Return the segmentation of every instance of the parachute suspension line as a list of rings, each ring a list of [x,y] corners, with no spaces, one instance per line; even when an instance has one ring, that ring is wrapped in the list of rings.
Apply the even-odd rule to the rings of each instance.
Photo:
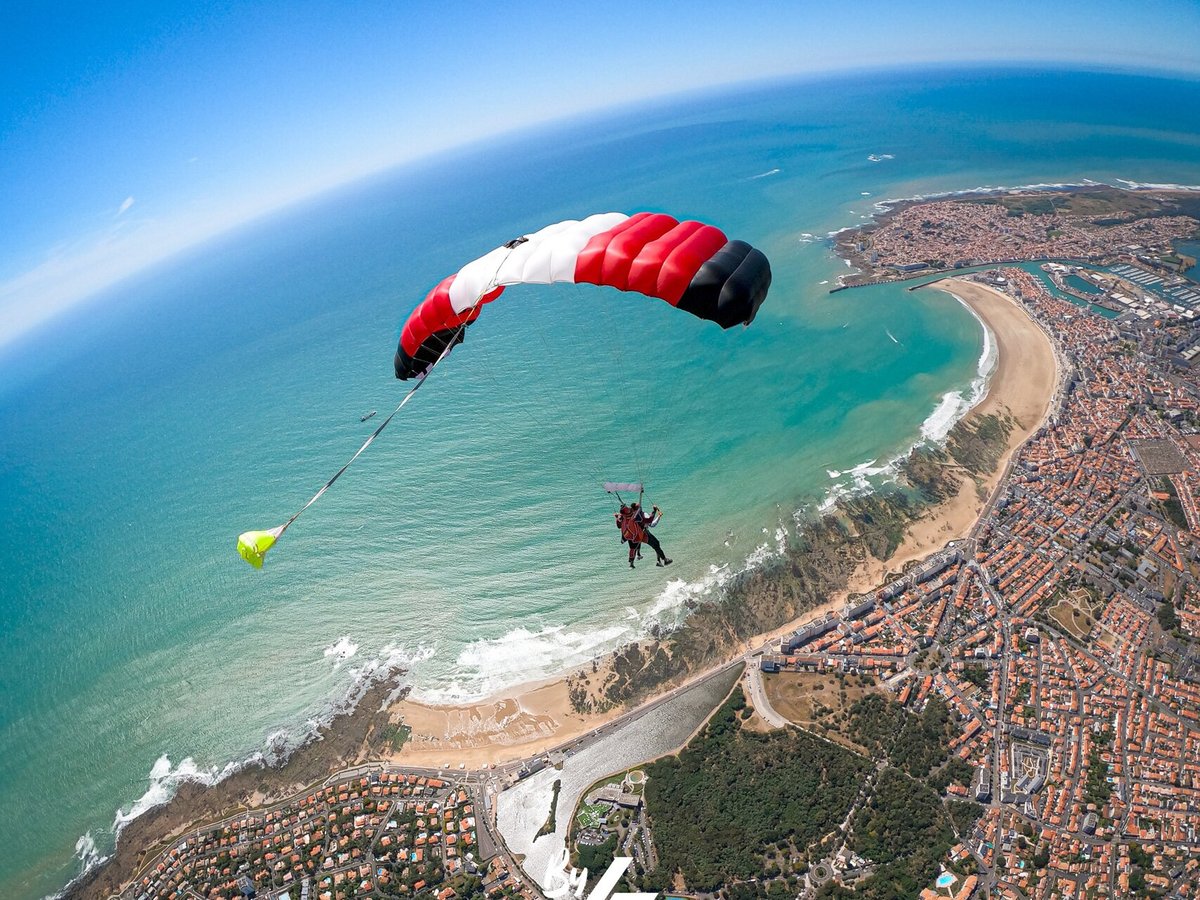
[[[435,366],[431,366],[406,393],[397,406],[368,437],[348,461],[299,509],[285,522],[281,525],[265,531],[250,531],[239,535],[237,545],[238,553],[255,568],[262,568],[266,553],[301,515],[324,495],[328,490],[375,440],[422,386]]]
[[[632,353],[623,350],[621,346],[621,333],[616,321],[614,312],[608,303],[601,302],[599,315],[604,324],[604,329],[608,334],[608,348],[613,359],[614,381],[620,382],[620,395],[619,402],[624,402],[625,398],[633,394],[637,386],[636,379],[629,375],[631,365],[637,361],[636,352]],[[644,483],[649,474],[640,442],[640,432],[625,445],[631,454],[638,479]],[[619,299],[623,301],[628,299],[623,293]]]
[[[277,537],[282,535],[294,521],[323,495],[374,441],[421,387],[433,369],[432,366],[427,372],[420,376],[416,383],[404,396],[398,405],[364,442],[354,454],[311,498],[278,529]]]
[[[572,451],[585,458],[583,461],[592,480],[597,484],[603,483],[605,476],[602,457],[597,453],[595,443],[589,439],[584,429],[568,411],[559,409],[561,414],[555,423],[555,427],[560,427],[569,433],[569,439]],[[534,316],[532,330],[536,332],[547,354],[553,353],[546,333],[547,328],[539,322],[538,317]],[[544,411],[531,406],[530,418],[541,422],[544,418]],[[577,296],[582,293],[577,285],[573,285]]]
[[[418,391],[436,368],[448,355],[470,321],[465,321],[456,328],[453,335],[431,365],[417,377],[417,381],[405,394],[396,407],[368,437],[353,455],[312,497],[283,524],[269,530],[245,532],[238,537],[237,548],[240,555],[255,568],[262,568],[266,553],[301,515],[327,492],[332,486],[375,440]],[[485,296],[497,286],[495,282],[501,267],[507,259],[507,253],[497,266],[496,270],[485,289],[481,291],[468,311],[467,320],[477,310]],[[509,250],[510,255],[516,243]]]

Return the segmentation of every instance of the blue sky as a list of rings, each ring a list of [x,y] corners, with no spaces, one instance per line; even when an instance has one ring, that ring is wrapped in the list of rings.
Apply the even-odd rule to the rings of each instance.
[[[0,15],[0,313],[0,346],[79,300],[161,258],[271,209],[398,163],[514,128],[654,96],[754,79],[854,68],[952,62],[1051,62],[1119,68],[1161,69],[1200,74],[1200,3],[1190,0],[996,2],[893,0],[758,2],[754,0],[580,4],[557,2],[135,3],[10,3]]]

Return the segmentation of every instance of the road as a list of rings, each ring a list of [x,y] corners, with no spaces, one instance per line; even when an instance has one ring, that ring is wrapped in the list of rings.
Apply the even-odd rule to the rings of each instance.
[[[748,665],[745,677],[752,705],[762,718],[774,728],[781,728],[787,725],[788,721],[774,710],[767,699],[763,683],[761,670],[755,665]]]

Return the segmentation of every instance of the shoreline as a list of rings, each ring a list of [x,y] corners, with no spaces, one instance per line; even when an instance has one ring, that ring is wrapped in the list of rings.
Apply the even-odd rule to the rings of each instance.
[[[786,625],[757,635],[739,646],[741,654],[840,609],[851,594],[864,593],[881,585],[887,576],[969,534],[987,502],[1006,473],[1012,454],[1045,422],[1061,376],[1055,351],[1044,331],[1016,301],[988,286],[950,276],[926,286],[949,294],[967,307],[993,336],[996,358],[983,398],[959,420],[968,424],[985,416],[1006,412],[1016,421],[994,472],[977,480],[964,479],[954,496],[928,510],[927,514],[912,523],[897,551],[886,562],[868,558],[854,573],[847,588]],[[594,675],[590,665],[512,687],[476,701],[459,704],[426,703],[407,697],[388,708],[393,720],[412,726],[413,736],[400,752],[387,757],[391,763],[419,766],[442,766],[450,760],[469,769],[498,765],[535,754],[570,741],[629,710],[625,706],[587,715],[573,711],[568,694],[568,680],[582,671],[591,683],[601,682],[613,663],[611,651],[595,661]]]
[[[910,527],[902,544],[886,564],[872,559],[861,569],[860,592],[879,586],[886,571],[894,571],[943,547],[948,541],[968,537],[985,505],[1007,473],[1012,454],[1045,422],[1062,375],[1054,348],[1044,331],[1016,301],[991,287],[956,277],[950,277],[922,286],[945,292],[969,308],[991,332],[996,343],[996,365],[988,381],[985,395],[960,421],[969,424],[985,416],[1008,412],[1016,421],[994,472],[979,478],[980,491],[973,480],[965,478],[954,496],[933,507]]]
[[[122,825],[112,852],[64,886],[54,898],[93,898],[103,900],[113,896],[157,854],[201,824],[220,820],[232,813],[271,804],[320,783],[340,769],[365,762],[387,719],[380,707],[397,687],[398,672],[389,672],[369,684],[354,708],[342,710],[277,766],[258,761],[246,764],[215,783],[184,779],[168,801],[151,807]]]
[[[734,660],[806,624],[839,611],[851,596],[878,588],[888,576],[944,547],[949,541],[967,537],[1007,472],[1012,454],[1035,432],[1048,414],[1061,377],[1055,350],[1045,332],[1016,301],[986,285],[949,277],[927,285],[955,297],[980,319],[995,341],[996,360],[983,397],[959,421],[968,424],[988,415],[1007,414],[1016,421],[993,473],[963,480],[954,496],[927,509],[926,514],[911,522],[899,547],[886,562],[869,556],[855,567],[846,586],[786,624],[738,643],[720,660],[679,680],[669,679],[641,701],[584,714],[574,710],[570,692],[585,683],[591,697],[613,671],[619,649],[563,673],[516,685],[477,701],[460,704],[427,703],[412,699],[407,689],[383,709],[379,702],[395,688],[390,678],[376,684],[352,711],[347,711],[321,730],[320,738],[293,752],[280,768],[252,766],[210,786],[185,782],[171,799],[128,822],[113,856],[66,888],[65,896],[104,896],[155,847],[228,806],[251,807],[353,763],[369,762],[453,772],[486,770],[562,748],[599,727],[731,665]],[[394,724],[408,725],[412,732],[399,751],[381,752],[378,730]]]

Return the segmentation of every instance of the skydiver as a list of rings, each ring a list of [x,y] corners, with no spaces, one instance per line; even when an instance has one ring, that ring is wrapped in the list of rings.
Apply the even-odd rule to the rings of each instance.
[[[629,542],[625,535],[627,518],[631,515],[631,510],[629,506],[623,504],[618,512],[614,514],[616,521],[616,525],[621,533],[621,544],[629,543],[630,547],[630,567],[633,568],[633,559],[641,560],[640,542]]]
[[[640,545],[647,542],[657,555],[656,566],[663,567],[670,565],[673,561],[665,555],[658,540],[648,529],[657,525],[661,518],[661,511],[656,505],[652,509],[652,514],[648,516],[641,508],[639,502],[634,502],[627,509],[623,507],[624,516],[618,512],[618,522],[621,527],[623,539],[630,545],[629,556],[630,567],[634,569],[634,560],[640,556]]]

